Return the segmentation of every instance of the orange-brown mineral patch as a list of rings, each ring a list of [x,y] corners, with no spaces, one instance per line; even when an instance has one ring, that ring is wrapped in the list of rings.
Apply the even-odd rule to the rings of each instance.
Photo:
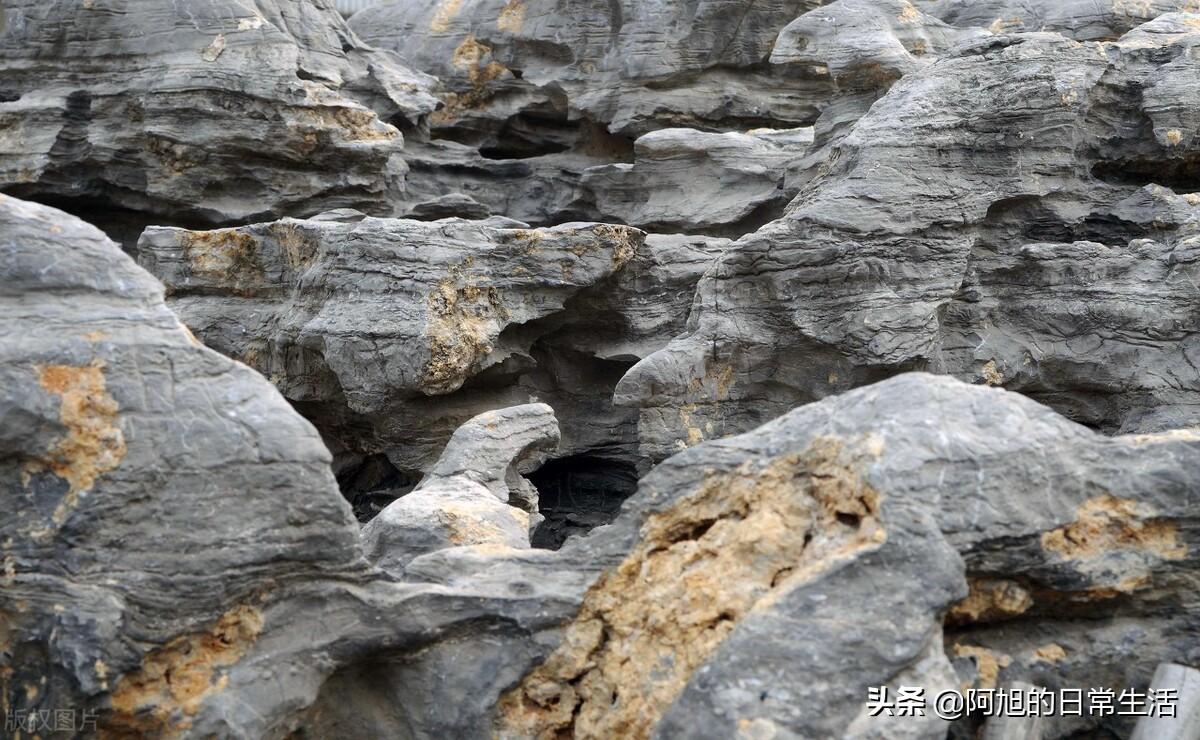
[[[1029,591],[1013,580],[993,578],[979,578],[969,580],[969,595],[951,608],[947,615],[946,622],[953,625],[992,622],[1014,617],[1028,611],[1033,604],[1033,598]]]
[[[972,659],[976,665],[978,687],[982,689],[994,689],[997,684],[1000,672],[1004,668],[1008,667],[1012,662],[1011,656],[994,652],[986,648],[978,646],[960,644],[954,646],[953,650],[956,657],[967,657]]]
[[[261,284],[264,276],[258,239],[251,235],[234,229],[222,229],[210,231],[184,231],[180,240],[184,255],[194,274],[217,281],[236,291],[246,291]]]
[[[426,333],[430,356],[423,373],[423,389],[429,394],[444,394],[458,389],[474,368],[493,351],[492,341],[508,314],[498,291],[493,287],[479,285],[475,279],[457,277],[441,280],[435,291],[428,296],[429,318]]]
[[[60,398],[59,420],[67,429],[66,436],[54,445],[45,455],[27,462],[22,469],[26,480],[36,473],[49,472],[68,482],[69,487],[67,493],[51,515],[55,525],[62,525],[78,503],[79,495],[91,489],[99,476],[116,468],[127,453],[122,431],[117,427],[118,405],[106,389],[103,362],[98,360],[83,366],[61,365],[43,365],[37,367],[39,383],[44,390]]]
[[[839,439],[821,438],[804,451],[708,477],[699,490],[645,521],[639,543],[621,565],[603,575],[587,593],[578,616],[566,630],[563,645],[500,700],[496,731],[499,738],[646,738],[696,671],[746,615],[758,608],[767,608],[780,595],[809,580],[833,564],[881,543],[886,537],[878,516],[880,496],[858,474],[860,452],[848,453]]]
[[[206,697],[225,688],[228,678],[218,674],[219,670],[237,663],[254,644],[263,627],[262,613],[252,606],[240,605],[223,614],[209,631],[179,637],[145,656],[139,669],[121,677],[111,697],[113,713],[106,726],[105,737],[137,737],[171,735],[188,726],[190,716],[195,714]]]
[[[1076,521],[1042,535],[1041,542],[1043,549],[1071,560],[1086,560],[1119,550],[1136,550],[1153,554],[1164,559],[1175,560],[1186,557],[1187,547],[1178,541],[1176,524],[1172,521],[1148,515],[1136,501],[1117,498],[1107,494],[1086,501],[1078,508]]]

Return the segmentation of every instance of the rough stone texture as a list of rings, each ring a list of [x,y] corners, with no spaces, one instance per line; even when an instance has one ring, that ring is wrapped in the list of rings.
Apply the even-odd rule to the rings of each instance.
[[[517,112],[541,113],[513,125],[560,121],[584,115],[620,134],[643,134],[664,124],[706,127],[789,121],[800,124],[815,117],[814,93],[829,84],[819,73],[784,72],[764,66],[778,30],[799,15],[820,4],[814,0],[729,1],[677,0],[668,3],[608,2],[571,3],[554,0],[422,0],[385,4],[356,13],[350,24],[369,43],[399,52],[411,65],[438,76],[446,87],[448,104],[434,124],[461,129],[460,135],[483,132]]]
[[[812,141],[811,129],[783,130],[758,129],[745,133],[708,133],[687,129],[664,129],[641,136],[634,144],[635,162],[590,168],[583,173],[582,184],[596,204],[596,210],[603,219],[661,231],[704,232],[731,229],[737,236],[754,227],[754,217],[765,212],[776,213],[798,190],[787,183],[788,176]]]
[[[436,113],[429,79],[362,45],[324,1],[17,3],[0,10],[0,172],[28,173],[0,187],[65,204],[123,237],[149,218],[181,227],[343,207],[314,216],[213,231],[149,228],[138,258],[168,284],[165,290],[95,229],[52,209],[0,195],[0,509],[0,710],[97,709],[106,736],[225,738],[976,738],[981,720],[870,718],[867,687],[1145,687],[1159,661],[1200,665],[1199,433],[1196,341],[1200,7],[1193,2],[883,0],[558,3],[487,0],[397,2],[360,15],[358,26],[442,80]],[[1046,737],[1128,737],[1130,717],[1051,719]],[[399,192],[401,130],[413,181]]]
[[[617,401],[642,406],[644,451],[659,458],[681,445],[755,426],[793,406],[908,369],[923,368],[1021,391],[1087,424],[1107,430],[1149,430],[1188,425],[1200,421],[1195,368],[1195,259],[1197,162],[1194,76],[1198,15],[1167,15],[1113,44],[1078,43],[1051,34],[984,38],[900,80],[833,149],[819,178],[810,182],[780,219],[735,242],[702,281],[687,333],[634,368],[617,389]]]
[[[537,492],[523,476],[537,469],[557,448],[561,436],[553,409],[545,404],[530,404],[512,408],[486,412],[472,419],[455,431],[429,474],[430,478],[465,478],[484,487],[496,499],[536,513],[537,507]]]
[[[432,140],[413,145],[412,195],[404,201],[409,208],[438,195],[461,190],[500,213],[537,224],[600,219],[594,200],[580,185],[582,174],[591,167],[633,163],[633,139],[660,128],[687,127],[705,131],[744,131],[765,126],[788,128],[812,123],[833,91],[826,71],[812,64],[774,65],[767,62],[778,32],[798,15],[821,4],[815,0],[634,2],[568,3],[551,0],[422,0],[382,4],[355,14],[350,23],[369,42],[399,52],[408,64],[439,77],[444,108],[431,117]],[[762,202],[761,188],[751,188],[749,211]],[[613,216],[637,226],[640,220],[617,213]],[[714,177],[725,168],[712,164]],[[723,208],[740,210],[732,201]]]
[[[560,435],[553,410],[543,403],[482,413],[456,430],[436,464],[416,488],[388,506],[364,528],[363,537],[369,559],[388,572],[401,575],[406,564],[419,555],[455,546],[496,545],[513,548],[529,548],[531,530],[539,518],[537,492],[522,474],[534,471],[557,447]]]
[[[1196,663],[1200,615],[1194,605],[1199,524],[1191,500],[1200,480],[1200,436],[1187,432],[1109,438],[1075,424],[1019,394],[912,373],[800,408],[754,432],[689,449],[651,471],[613,524],[569,541],[557,552],[527,550],[516,528],[459,543],[370,540],[391,575],[370,565],[316,434],[256,373],[195,343],[163,303],[161,288],[97,230],[50,208],[0,198],[0,297],[10,321],[0,337],[1,494],[11,515],[0,523],[6,600],[0,607],[0,687],[5,705],[18,709],[95,708],[109,733],[193,737],[530,737],[563,730],[576,737],[941,737],[948,728],[933,718],[875,721],[864,712],[868,685],[923,685],[931,689],[1025,679],[1044,686],[1144,686],[1158,661]],[[450,446],[429,485],[392,506],[441,494],[425,513],[487,503],[524,516],[487,489],[554,436],[546,407],[530,406],[475,420]],[[1070,720],[1052,727],[1052,737],[1086,729]],[[466,523],[478,525],[493,514],[475,507]]]
[[[923,0],[915,0],[921,10],[958,27],[977,26],[998,33],[1053,31],[1080,41],[1111,41],[1142,24],[1168,13],[1179,11],[1196,12],[1200,7],[1194,0],[1113,0],[1108,3],[1091,0]]]
[[[139,243],[142,264],[168,284],[172,307],[206,344],[263,372],[310,417],[318,421],[335,452],[385,453],[398,469],[427,471],[456,427],[481,411],[556,397],[559,392],[583,398],[554,406],[571,431],[563,445],[574,451],[614,440],[615,433],[602,414],[611,415],[611,390],[629,363],[614,367],[561,357],[542,340],[558,330],[572,311],[569,304],[591,286],[600,290],[606,279],[624,270],[642,249],[643,234],[632,228],[599,224],[571,224],[545,229],[510,228],[511,222],[446,220],[435,222],[366,218],[357,221],[289,220],[207,232],[149,228]],[[684,264],[666,271],[691,276],[676,291],[689,290],[699,275],[697,264]],[[626,435],[615,440],[634,453],[633,419],[628,419]],[[599,417],[585,422],[571,410],[583,403],[579,415],[600,404]],[[576,430],[594,423],[600,443]],[[571,373],[612,375],[600,382]],[[661,301],[679,301],[679,295],[664,292]],[[678,330],[683,316],[663,329]]]
[[[0,187],[12,194],[60,203],[97,221],[130,242],[145,223],[216,224],[287,215],[306,215],[343,205],[390,213],[386,200],[404,189],[403,137],[394,125],[418,127],[438,103],[428,92],[433,79],[405,68],[392,54],[365,47],[326,0],[205,0],[182,3],[97,0],[75,3],[18,0],[6,3],[0,16]]]
[[[257,373],[200,345],[164,304],[162,287],[94,228],[52,209],[0,195],[0,417],[0,489],[5,515],[0,520],[4,598],[0,604],[0,690],[5,708],[84,708],[112,702],[108,726],[133,732],[178,729],[219,686],[220,671],[238,660],[264,634],[263,611],[272,598],[273,583],[318,578],[325,572],[353,569],[361,558],[355,525],[329,471],[330,458],[316,431]],[[161,668],[178,671],[169,685]]]
[[[414,688],[434,686],[424,669],[463,643],[464,662],[452,662],[437,685],[450,695],[472,697],[483,711],[546,650],[547,633],[572,612],[588,576],[574,569],[545,570],[546,553],[495,546],[455,547],[426,556],[407,583],[396,582],[367,564],[356,525],[329,469],[330,457],[315,432],[259,374],[200,345],[164,305],[162,287],[94,228],[53,209],[0,195],[0,384],[0,492],[5,515],[0,521],[0,704],[12,711],[94,710],[104,736],[261,738],[322,733],[339,709],[357,706],[338,692],[349,683],[359,699],[381,690],[372,673],[379,662],[400,664],[413,690],[373,712],[403,717],[406,725],[368,724],[368,735],[414,726],[418,737],[446,737],[461,722],[474,723],[476,735],[486,723],[466,708],[424,720],[436,707]],[[494,658],[502,672],[479,671],[493,644],[514,646]],[[534,416],[545,428],[545,412],[533,408]]]
[[[564,546],[563,553],[620,549],[623,560],[593,583],[557,650],[502,700],[498,718],[500,737],[531,737],[560,730],[574,737],[734,737],[749,730],[776,737],[944,737],[948,727],[936,719],[869,718],[863,708],[868,685],[923,685],[931,689],[1026,679],[1045,686],[1146,685],[1158,660],[1195,660],[1199,614],[1185,604],[1196,569],[1195,515],[1188,502],[1200,474],[1195,433],[1106,439],[1021,396],[934,376],[910,374],[801,408],[751,433],[702,445],[669,459],[648,475],[613,526]],[[1113,619],[1104,636],[1090,643],[1099,614]]]

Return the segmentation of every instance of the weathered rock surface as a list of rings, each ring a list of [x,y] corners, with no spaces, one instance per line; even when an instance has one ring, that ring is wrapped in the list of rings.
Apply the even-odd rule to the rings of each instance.
[[[1196,127],[1193,49],[1200,43],[1194,16],[1167,15],[1113,44],[1078,43],[1053,34],[986,38],[901,79],[833,149],[820,177],[804,188],[784,217],[735,242],[702,281],[687,333],[631,371],[618,388],[618,401],[643,406],[642,433],[647,453],[660,458],[678,446],[754,426],[793,406],[908,369],[927,369],[1022,391],[1089,425],[1108,430],[1156,430],[1200,422],[1193,325],[1196,318],[1194,251],[1197,232]]]
[[[669,459],[648,475],[613,526],[565,545],[562,554],[619,550],[624,558],[595,581],[557,650],[503,699],[497,721],[501,737],[531,737],[560,731],[576,737],[733,737],[748,729],[776,737],[944,737],[948,727],[936,719],[868,718],[863,703],[869,685],[922,685],[932,690],[1025,677],[1046,686],[1146,685],[1157,660],[1196,660],[1199,617],[1186,596],[1196,572],[1195,514],[1188,502],[1200,472],[1194,458],[1200,438],[1193,434],[1106,439],[1019,395],[914,373],[802,408],[749,434],[705,444]],[[1107,638],[1087,642],[1100,615],[1113,619]]]
[[[434,80],[403,67],[393,55],[364,46],[326,0],[260,0],[250,4],[228,0],[180,3],[97,0],[72,4],[18,0],[5,4],[0,22],[0,187],[12,194],[64,204],[132,242],[145,223],[216,224],[311,213],[347,205],[390,214],[387,200],[404,190],[403,136],[393,124],[418,128],[438,103],[428,92]]]
[[[108,725],[133,732],[175,729],[218,688],[219,671],[239,660],[262,636],[273,583],[311,579],[337,570],[353,571],[361,557],[356,528],[329,469],[330,457],[316,432],[257,373],[198,344],[163,303],[162,287],[94,228],[54,210],[0,195],[0,389],[0,478],[3,599],[0,603],[3,705],[20,709],[112,706]],[[174,686],[162,673],[176,668]]]
[[[1158,661],[1196,662],[1200,617],[1191,597],[1200,564],[1192,494],[1200,483],[1200,436],[1188,433],[1109,438],[1072,423],[1021,395],[929,375],[909,374],[795,410],[754,432],[689,449],[651,471],[615,522],[552,552],[529,550],[514,527],[460,546],[452,537],[421,543],[368,536],[371,556],[394,574],[372,567],[315,432],[256,373],[195,343],[163,303],[161,288],[95,229],[50,208],[0,198],[0,297],[9,318],[0,341],[1,494],[11,515],[0,522],[6,599],[0,606],[0,690],[13,708],[94,707],[107,732],[189,737],[372,736],[431,738],[534,737],[546,731],[585,737],[730,737],[747,730],[790,737],[941,737],[947,728],[932,718],[878,722],[865,715],[867,686],[917,684],[933,689],[1022,678],[1046,685],[1144,685]],[[428,485],[393,506],[442,492],[441,511],[484,502],[525,515],[500,499],[525,489],[511,475],[553,443],[551,412],[536,404],[475,419],[449,445]],[[465,522],[478,525],[494,513],[476,507]],[[1052,737],[1087,728],[1055,724]]]
[[[755,215],[780,212],[799,188],[788,184],[788,177],[812,142],[812,129],[781,130],[759,129],[744,133],[709,133],[686,129],[664,129],[641,136],[634,144],[635,162],[588,168],[581,179],[601,218],[654,230],[710,233],[731,230],[737,236],[752,228]]]
[[[1194,12],[1200,9],[1193,0],[1115,0],[1111,2],[1095,2],[1091,0],[914,0],[921,10],[958,27],[978,26],[997,33],[1052,31],[1080,41],[1112,41],[1142,24],[1168,13],[1180,11]]]
[[[543,0],[422,0],[410,3],[388,3],[359,12],[351,20],[351,27],[370,43],[399,52],[412,66],[438,76],[447,88],[447,109],[439,113],[434,125],[456,128],[456,137],[495,135],[495,123],[524,112],[522,123],[529,127],[586,116],[620,134],[639,134],[668,125],[735,128],[783,122],[801,125],[816,116],[815,92],[827,88],[828,80],[808,70],[784,71],[764,65],[779,29],[798,16],[820,4],[814,0],[743,1],[716,3],[683,0],[662,4],[631,2],[582,4]]]
[[[555,406],[564,425],[566,453],[612,443],[635,455],[634,419],[627,411],[624,436],[612,425],[611,390],[630,363],[593,363],[585,348],[566,356],[546,344],[574,312],[569,305],[591,288],[600,291],[632,262],[651,265],[654,257],[639,257],[644,235],[631,227],[576,223],[545,229],[511,228],[511,222],[450,220],[434,222],[367,218],[356,221],[290,220],[208,232],[149,228],[139,243],[142,264],[168,284],[172,307],[205,343],[262,371],[320,427],[336,453],[384,454],[402,471],[428,471],[456,427],[482,411],[568,395],[574,399]],[[663,268],[670,276],[682,275],[672,289],[660,291],[656,276],[646,276],[657,300],[678,314],[659,336],[659,347],[681,326],[690,291],[704,266],[693,262]],[[579,315],[578,322],[604,326],[592,316]],[[644,333],[627,339],[644,342]]]
[[[405,564],[420,555],[456,546],[491,545],[520,549],[529,547],[531,530],[539,521],[537,492],[523,474],[534,471],[558,446],[559,432],[553,410],[543,403],[482,413],[456,430],[436,464],[416,488],[388,506],[364,528],[363,537],[369,559],[388,572],[402,575]]]
[[[548,553],[454,546],[418,569],[422,583],[397,584],[368,565],[349,507],[337,489],[319,436],[258,374],[196,343],[162,301],[163,288],[94,228],[53,209],[0,196],[0,298],[7,321],[0,325],[0,493],[7,516],[0,520],[0,698],[11,711],[95,710],[102,731],[114,736],[276,737],[319,730],[344,702],[325,703],[349,677],[370,672],[375,661],[397,661],[419,675],[424,661],[480,630],[484,642],[471,655],[486,655],[491,640],[515,645],[500,676],[481,671],[473,660],[440,685],[491,707],[507,679],[515,680],[544,649],[532,636],[554,628],[575,605],[588,577],[573,570],[543,571]],[[419,728],[422,714],[431,710],[411,693],[391,711]],[[528,441],[534,448],[549,439],[544,411],[534,408]],[[418,736],[443,738],[452,721],[436,717]],[[439,576],[437,563],[448,563],[454,578]],[[473,683],[500,681],[489,693]]]

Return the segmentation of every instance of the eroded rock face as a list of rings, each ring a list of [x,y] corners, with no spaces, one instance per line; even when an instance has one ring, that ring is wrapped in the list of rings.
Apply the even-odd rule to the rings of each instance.
[[[363,529],[368,557],[381,568],[399,575],[407,563],[420,555],[456,546],[495,545],[518,549],[529,548],[531,530],[539,523],[537,491],[523,475],[537,469],[557,448],[560,436],[553,409],[543,403],[527,405],[482,413],[456,430],[435,466],[414,490],[388,506]]]
[[[1180,11],[1193,12],[1200,10],[1192,0],[1115,0],[1111,2],[1097,3],[1090,0],[1058,0],[1051,2],[1040,0],[916,0],[915,4],[922,10],[956,26],[980,26],[997,33],[1052,31],[1080,41],[1112,41],[1142,24],[1168,13]]]
[[[224,223],[287,215],[305,215],[345,205],[390,213],[387,200],[403,191],[403,136],[394,125],[418,127],[438,103],[428,92],[433,79],[405,68],[393,55],[364,46],[326,0],[259,0],[251,4],[226,0],[178,3],[99,0],[70,4],[18,0],[6,4],[0,22],[0,187],[10,193],[60,203],[89,216],[131,243],[144,223]]]
[[[500,213],[541,225],[574,219],[617,220],[640,227],[654,220],[693,232],[728,235],[710,224],[726,225],[769,199],[758,179],[774,180],[723,162],[719,151],[707,159],[698,151],[692,155],[706,170],[695,174],[746,189],[747,205],[731,192],[706,215],[696,203],[662,203],[640,214],[632,204],[637,195],[595,194],[607,202],[600,204],[580,180],[588,168],[633,164],[635,138],[659,129],[685,127],[702,132],[741,132],[766,126],[784,129],[811,124],[833,92],[826,70],[810,64],[768,64],[777,33],[798,15],[821,4],[812,0],[774,0],[770,2],[576,3],[515,0],[424,0],[413,3],[389,3],[366,9],[350,19],[356,31],[372,43],[398,52],[410,65],[439,77],[444,108],[430,117],[433,140],[414,145],[413,196],[405,199],[406,214],[433,197],[461,191]],[[750,159],[781,159],[747,143]],[[703,133],[697,133],[690,149],[707,147]]]
[[[642,435],[650,454],[661,457],[679,445],[752,427],[790,407],[908,369],[922,368],[1022,391],[1087,424],[1107,430],[1154,430],[1197,423],[1198,400],[1191,327],[1196,315],[1192,256],[1197,226],[1194,121],[1181,113],[1192,107],[1196,16],[1167,15],[1111,45],[1081,44],[1052,34],[986,38],[900,80],[832,151],[820,177],[807,185],[782,218],[735,242],[701,283],[688,333],[634,368],[617,389],[618,400],[644,407]],[[963,90],[988,88],[987,96],[964,95]]]
[[[820,4],[812,0],[773,0],[769,2],[701,2],[690,0],[653,5],[641,3],[566,3],[553,0],[424,0],[412,3],[388,3],[362,11],[351,19],[352,28],[370,43],[399,52],[411,65],[438,76],[448,88],[447,106],[434,124],[484,133],[508,113],[526,110],[552,122],[584,115],[618,133],[646,133],[667,123],[705,127],[789,121],[800,124],[815,117],[814,91],[824,89],[828,82],[817,73],[787,75],[763,66],[779,29],[798,16]],[[538,118],[529,114],[526,125],[537,126]]]
[[[264,614],[277,582],[318,577],[328,571],[354,572],[361,557],[356,527],[329,471],[330,456],[314,429],[257,373],[200,345],[164,305],[162,287],[94,228],[49,208],[0,195],[0,300],[5,318],[0,335],[0,488],[5,514],[0,521],[4,595],[0,616],[4,668],[0,676],[5,706],[21,709],[112,706],[108,726],[133,732],[176,732],[210,695],[219,691],[220,671],[239,660],[264,634]],[[176,671],[170,684],[162,673]]]
[[[711,233],[729,230],[739,235],[750,229],[757,214],[773,213],[794,195],[797,188],[788,184],[788,177],[812,141],[811,128],[779,131],[759,128],[748,133],[708,133],[687,129],[665,129],[641,136],[635,143],[635,162],[590,168],[583,173],[582,184],[596,204],[596,209],[604,219],[667,232]]]
[[[946,689],[1022,678],[1043,685],[1145,685],[1159,660],[1195,660],[1199,614],[1186,605],[1189,579],[1198,565],[1189,498],[1200,474],[1194,455],[1200,440],[1195,434],[1107,438],[1078,426],[1020,395],[912,373],[799,409],[751,433],[705,444],[671,458],[648,475],[613,526],[566,545],[562,553],[620,551],[622,560],[594,581],[556,651],[502,699],[495,721],[499,737],[526,738],[564,733],[576,737],[732,737],[749,728],[776,737],[944,737],[949,727],[937,718],[870,718],[864,707],[867,686],[905,684]],[[1112,618],[1109,639],[1085,640],[1098,615]],[[1050,737],[1069,729],[1067,720],[1051,728]]]
[[[285,395],[319,423],[335,450],[364,454],[385,453],[399,470],[428,471],[456,427],[482,411],[566,395],[573,397],[556,409],[571,431],[563,441],[568,450],[577,451],[599,444],[616,444],[635,454],[634,420],[628,413],[623,436],[614,432],[611,389],[631,363],[592,363],[585,349],[559,351],[549,339],[572,314],[570,304],[591,287],[599,291],[640,256],[644,234],[632,228],[599,224],[571,224],[545,229],[511,228],[512,222],[451,220],[435,222],[367,218],[359,220],[289,220],[207,232],[152,227],[139,242],[142,263],[169,286],[172,307],[207,345],[246,362],[273,379]],[[691,275],[689,286],[699,277],[694,265],[666,269]],[[600,325],[592,316],[576,315],[579,322]],[[681,308],[671,330],[681,327]],[[662,302],[679,300],[663,291]]]
[[[1190,598],[1199,565],[1192,494],[1200,481],[1200,438],[1190,433],[1108,438],[1068,421],[1023,396],[933,375],[909,374],[798,409],[754,432],[692,448],[651,471],[613,524],[568,540],[559,552],[530,550],[518,507],[526,484],[515,477],[548,451],[555,437],[550,409],[537,404],[484,415],[462,428],[424,487],[399,501],[433,516],[469,509],[460,524],[483,526],[504,512],[513,522],[483,537],[388,540],[385,523],[414,528],[418,515],[372,524],[365,550],[316,433],[254,372],[195,343],[162,301],[162,288],[95,229],[52,209],[0,198],[0,298],[11,321],[0,338],[1,494],[11,515],[0,523],[6,601],[0,605],[0,687],[6,705],[23,710],[67,706],[96,709],[105,732],[193,737],[370,736],[532,737],[564,731],[577,737],[730,736],[748,729],[795,737],[939,737],[948,728],[931,718],[872,720],[865,711],[868,685],[923,685],[931,689],[1023,679],[1046,685],[1143,685],[1158,661],[1195,662],[1200,618]]]

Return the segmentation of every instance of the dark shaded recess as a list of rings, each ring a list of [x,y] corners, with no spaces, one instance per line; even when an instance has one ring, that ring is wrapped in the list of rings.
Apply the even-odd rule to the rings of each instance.
[[[144,230],[151,225],[166,225],[195,230],[203,230],[213,228],[210,222],[197,218],[179,218],[165,219],[150,213],[129,209],[113,204],[111,200],[100,193],[75,197],[65,197],[17,186],[0,190],[6,194],[22,199],[59,209],[97,227],[133,258],[137,259],[137,241]]]
[[[345,498],[351,503],[355,516],[361,524],[369,522],[391,503],[412,490],[420,480],[420,475],[412,471],[404,471],[396,468],[383,453],[364,456],[358,463],[345,466],[336,475],[340,490]]]
[[[1092,168],[1092,175],[1102,181],[1112,184],[1141,186],[1154,184],[1169,188],[1179,194],[1188,194],[1200,191],[1200,157],[1190,156],[1183,158],[1173,159],[1169,158],[1131,159],[1097,162]]]
[[[625,462],[587,455],[579,455],[550,461],[528,476],[538,490],[540,499],[540,513],[547,518],[535,531],[532,537],[532,545],[536,548],[558,550],[569,537],[585,533],[598,526],[610,523],[616,518],[624,501],[636,491],[638,480],[635,466]]]
[[[579,135],[578,127],[567,122],[565,116],[551,111],[540,113],[535,111],[521,113],[506,120],[494,138],[479,148],[480,156],[491,159],[519,159],[558,153],[569,150]]]
[[[990,206],[982,228],[985,232],[984,244],[1049,242],[1066,243],[1078,241],[1091,241],[1118,246],[1123,246],[1132,240],[1152,236],[1151,229],[1143,225],[1127,221],[1108,214],[1092,214],[1080,221],[1068,222],[1041,198],[1030,196],[1001,199]]]

